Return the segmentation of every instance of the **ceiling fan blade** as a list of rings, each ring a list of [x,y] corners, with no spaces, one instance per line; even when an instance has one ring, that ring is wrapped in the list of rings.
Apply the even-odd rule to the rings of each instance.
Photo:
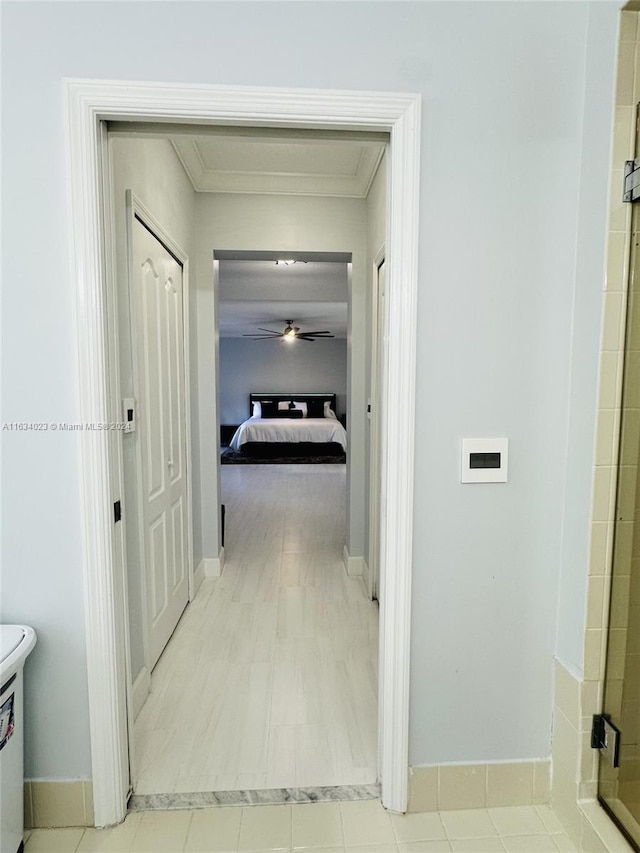
[[[265,329],[261,327],[258,327],[259,330],[264,332],[268,332],[275,335],[282,336],[282,332],[280,332],[273,330]]]
[[[299,335],[295,337],[299,340],[301,340],[309,342],[315,342],[315,339],[313,338],[302,335]]]
[[[303,332],[302,334],[306,335],[317,336],[324,336],[335,337],[328,331],[316,331],[312,332]]]
[[[250,337],[256,339],[274,339],[280,337],[280,335],[268,334],[270,335],[264,334],[252,334],[244,333],[243,336]]]

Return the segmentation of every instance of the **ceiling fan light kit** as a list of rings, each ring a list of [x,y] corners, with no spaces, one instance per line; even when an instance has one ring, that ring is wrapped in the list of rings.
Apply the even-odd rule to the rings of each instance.
[[[302,332],[299,327],[293,325],[293,320],[286,320],[286,325],[283,331],[281,332],[260,327],[257,328],[262,334],[257,333],[253,334],[246,333],[242,336],[253,338],[254,340],[279,339],[291,343],[296,340],[301,340],[313,342],[317,339],[325,339],[336,337],[327,330],[316,331],[312,332]]]

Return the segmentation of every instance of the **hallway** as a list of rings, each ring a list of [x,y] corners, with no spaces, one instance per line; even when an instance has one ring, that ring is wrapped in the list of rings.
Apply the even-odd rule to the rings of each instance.
[[[344,465],[224,465],[222,470],[222,500],[226,507],[225,566],[221,577],[205,579],[157,664],[152,677],[152,691],[134,724],[138,794],[369,784],[377,780],[377,690],[378,606],[367,599],[362,579],[346,576],[343,561],[346,473]]]

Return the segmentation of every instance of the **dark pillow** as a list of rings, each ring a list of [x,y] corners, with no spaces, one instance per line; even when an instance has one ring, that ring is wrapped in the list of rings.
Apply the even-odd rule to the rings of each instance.
[[[311,398],[307,401],[308,413],[308,418],[324,418],[324,411],[323,407],[324,403],[324,399],[320,398]]]
[[[261,400],[262,418],[270,418],[277,417],[278,413],[277,402],[270,400]]]
[[[286,409],[282,410],[276,410],[275,415],[270,415],[270,417],[275,417],[279,418],[292,419],[302,418],[303,414],[302,410],[298,409]]]

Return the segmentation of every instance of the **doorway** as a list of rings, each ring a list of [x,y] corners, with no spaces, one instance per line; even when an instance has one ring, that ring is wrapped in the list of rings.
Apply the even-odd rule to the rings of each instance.
[[[346,476],[343,455],[336,463],[221,466],[222,503],[226,506],[225,564],[223,578],[205,578],[153,675],[153,689],[135,722],[134,743],[138,773],[135,779],[136,808],[145,802],[144,795],[261,789],[329,786],[376,783],[377,606],[367,602],[360,578],[346,577],[342,557],[345,529]],[[347,306],[334,301],[348,298],[350,257],[333,258],[328,262],[301,260],[297,275],[291,267],[279,271],[274,260],[220,261],[221,294],[241,304],[224,304],[220,358],[221,412],[247,417],[248,390],[255,387],[283,390],[303,387],[301,382],[338,391],[338,414],[346,413],[346,356]],[[283,275],[289,277],[291,290],[301,301],[306,279],[309,299],[295,305],[296,318],[320,312],[338,338],[331,341],[257,341],[240,337],[249,311],[266,312],[264,274],[268,274],[280,299],[273,311],[295,311],[286,297]],[[142,142],[127,146],[119,140],[119,159],[130,161]],[[331,419],[307,419],[308,427],[331,427]],[[157,139],[144,144],[145,161],[150,164]],[[224,384],[225,360],[234,377]],[[325,284],[325,309],[317,290]],[[309,404],[322,403],[303,393]]]
[[[117,421],[117,395],[113,396],[109,378],[117,346],[112,325],[107,326],[114,275],[102,263],[113,249],[105,179],[108,174],[105,120],[126,117],[130,120],[212,122],[298,127],[322,127],[336,130],[385,129],[391,133],[386,319],[388,343],[385,371],[386,404],[382,433],[386,450],[381,480],[386,510],[382,523],[381,575],[384,592],[379,682],[382,802],[387,808],[404,812],[407,802],[409,676],[408,671],[413,513],[413,462],[415,386],[415,305],[417,293],[417,220],[420,103],[417,96],[383,94],[179,86],[81,81],[67,83],[73,234],[73,271],[78,287],[78,326],[80,414],[84,420]],[[118,437],[104,433],[82,447],[83,517],[89,687],[95,815],[98,827],[123,819],[128,789],[125,678],[126,663],[121,644],[123,555],[122,531],[113,520],[112,505],[122,490]]]

